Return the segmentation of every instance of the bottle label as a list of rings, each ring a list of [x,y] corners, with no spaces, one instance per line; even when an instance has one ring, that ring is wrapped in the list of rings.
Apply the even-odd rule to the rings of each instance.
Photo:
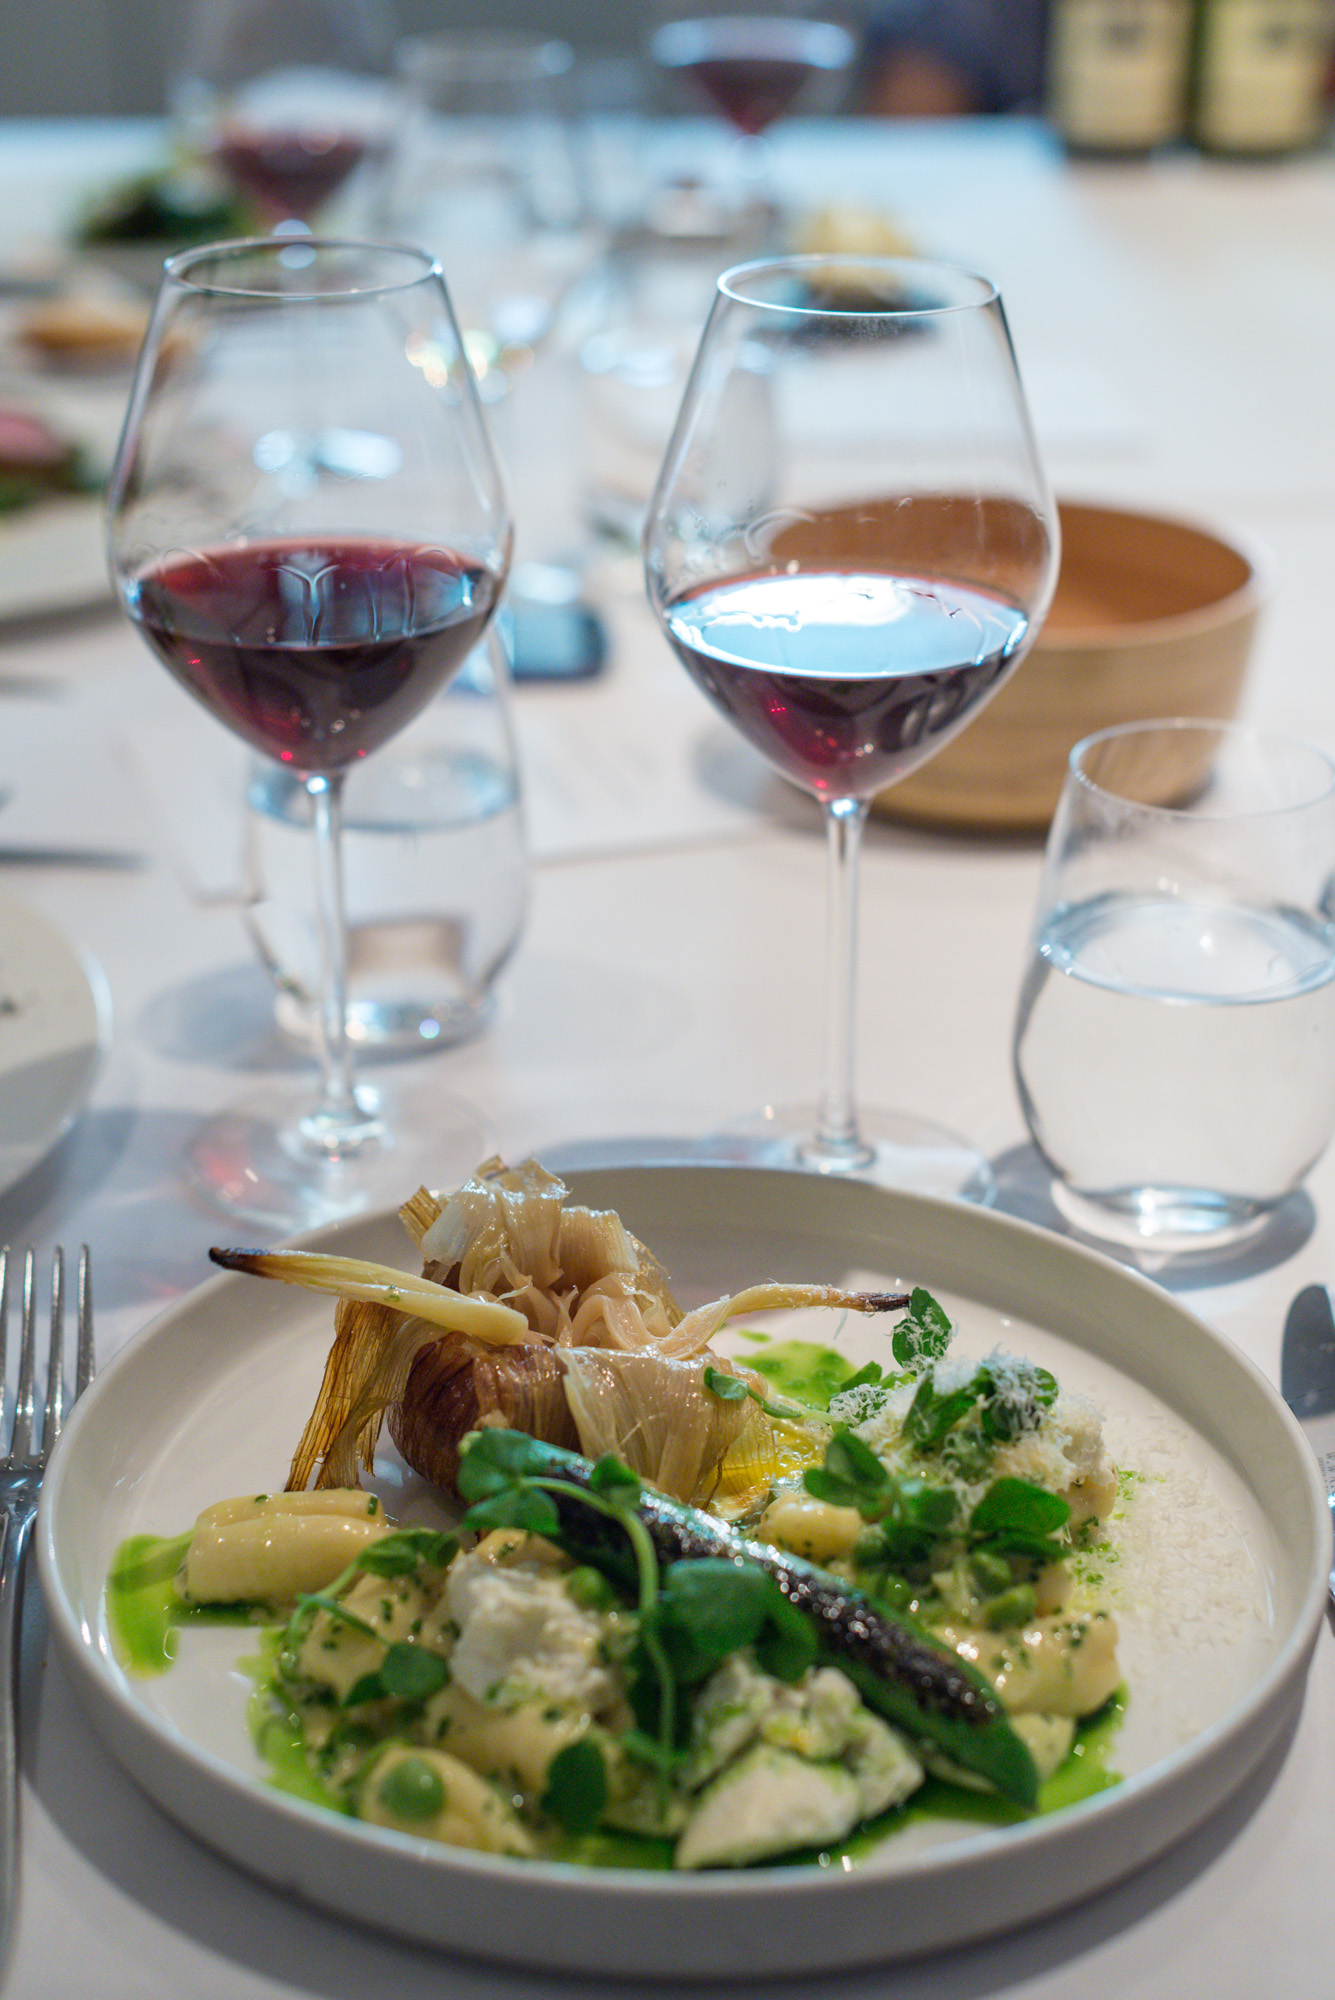
[[[1057,128],[1070,144],[1098,149],[1135,149],[1162,143],[1178,135],[1184,124],[1191,0],[1059,0],[1053,11],[1048,63],[1048,110]]]
[[[1325,113],[1324,89],[1335,21],[1329,0],[1212,0],[1203,17],[1196,96],[1195,133],[1203,144],[1225,150],[1280,150],[1308,143],[1318,135]]]

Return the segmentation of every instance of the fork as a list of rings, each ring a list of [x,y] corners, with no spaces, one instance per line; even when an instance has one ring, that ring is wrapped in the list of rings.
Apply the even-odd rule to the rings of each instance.
[[[43,1477],[66,1410],[84,1392],[93,1371],[92,1306],[89,1251],[86,1244],[80,1248],[77,1271],[77,1345],[72,1393],[67,1390],[64,1378],[65,1260],[61,1247],[53,1251],[48,1370],[40,1436],[34,1432],[38,1334],[36,1261],[31,1247],[23,1255],[21,1337],[12,1429],[7,1456],[0,1460],[0,1968],[7,1958],[17,1898],[18,1850],[17,1695],[20,1608],[24,1562]],[[0,1389],[3,1385],[8,1338],[11,1252],[7,1245],[0,1252]]]

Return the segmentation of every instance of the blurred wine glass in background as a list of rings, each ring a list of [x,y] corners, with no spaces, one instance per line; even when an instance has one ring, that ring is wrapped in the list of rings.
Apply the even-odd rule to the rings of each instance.
[[[702,0],[657,0],[647,47],[672,109],[710,111],[724,119],[736,137],[729,158],[745,195],[753,201],[767,201],[772,155],[768,133],[777,120],[794,114],[823,115],[838,108],[850,80],[860,47],[854,31],[818,0],[725,0],[713,6]]]
[[[178,19],[176,47],[169,54],[168,105],[181,141],[215,167],[249,206],[263,231],[310,229],[340,196],[349,196],[355,182],[365,187],[383,161],[395,122],[394,17],[382,0],[185,0]]]

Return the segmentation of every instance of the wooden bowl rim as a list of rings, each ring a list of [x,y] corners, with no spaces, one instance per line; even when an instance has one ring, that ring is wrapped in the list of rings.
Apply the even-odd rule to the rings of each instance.
[[[1039,631],[1031,651],[1052,654],[1064,651],[1114,650],[1119,647],[1214,630],[1258,611],[1271,593],[1272,561],[1251,539],[1203,516],[1165,513],[1065,497],[1057,499],[1059,517],[1074,512],[1093,517],[1189,530],[1239,559],[1248,567],[1248,576],[1237,588],[1203,605],[1161,617],[1097,625],[1071,625],[1049,633],[1045,624]]]

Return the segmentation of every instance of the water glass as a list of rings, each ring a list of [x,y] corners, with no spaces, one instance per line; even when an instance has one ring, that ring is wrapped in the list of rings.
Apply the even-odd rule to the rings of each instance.
[[[455,1045],[479,1031],[491,1012],[495,981],[519,940],[527,911],[528,875],[519,777],[502,641],[494,629],[445,691],[407,731],[347,775],[343,832],[344,890],[348,925],[348,1038],[370,1057],[409,1054]],[[310,801],[301,781],[283,765],[256,756],[249,775],[246,820],[249,929],[275,984],[275,1015],[282,1030],[303,1044],[316,1039],[320,957],[310,853]]]
[[[586,523],[605,543],[638,552],[646,510],[681,403],[685,386],[716,292],[719,269],[739,254],[739,238],[725,233],[717,212],[697,204],[698,227],[669,233],[647,226],[624,232],[603,262],[598,285],[587,287],[589,323],[578,348],[582,392],[583,508]],[[774,423],[764,376],[753,375],[753,418],[744,446],[749,458],[771,454]]]
[[[1335,763],[1317,746],[1234,724],[1176,719],[1106,728],[1076,744],[1047,847],[1030,960],[1019,999],[1013,1062],[1026,1122],[1053,1173],[1054,1204],[1075,1227],[1114,1243],[1171,1254],[1234,1244],[1257,1230],[1318,1159],[1335,1129]]]

